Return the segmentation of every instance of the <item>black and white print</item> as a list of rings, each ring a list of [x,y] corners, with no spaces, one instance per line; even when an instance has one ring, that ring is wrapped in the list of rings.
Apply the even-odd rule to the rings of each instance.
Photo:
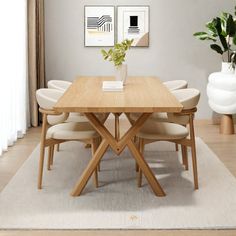
[[[139,26],[138,25],[138,16],[136,15],[132,16],[130,16],[130,25],[128,29],[128,32],[131,34],[139,34],[140,30]]]
[[[104,15],[101,17],[88,17],[87,20],[87,29],[95,29],[99,31],[107,32],[111,32],[113,28],[112,21],[112,17],[109,15]]]
[[[114,46],[114,7],[112,6],[85,6],[85,46]]]
[[[125,39],[133,39],[133,43],[132,46],[137,47],[145,47],[149,46],[149,6],[118,6],[118,14],[117,12],[118,18],[118,30],[117,34],[118,38],[118,42],[122,42]]]

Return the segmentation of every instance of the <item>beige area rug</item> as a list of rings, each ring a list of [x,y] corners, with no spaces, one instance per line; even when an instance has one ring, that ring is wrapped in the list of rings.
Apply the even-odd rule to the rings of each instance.
[[[55,162],[52,172],[45,171],[42,190],[37,190],[36,186],[37,180],[39,148],[38,146],[33,153],[16,174],[0,195],[0,229],[7,229],[219,229],[236,228],[236,180],[212,151],[198,137],[197,147],[200,189],[197,191],[193,191],[192,171],[184,171],[181,161],[181,154],[174,151],[174,145],[167,143],[157,143],[146,146],[145,155],[156,176],[167,194],[165,198],[157,198],[144,180],[144,186],[140,190],[136,186],[136,177],[134,161],[127,149],[120,157],[116,157],[110,149],[101,164],[101,172],[99,176],[100,187],[95,189],[91,180],[85,189],[81,197],[74,198],[70,196],[70,192],[90,158],[90,150],[84,148],[82,144],[75,142],[66,143],[61,145],[61,151],[55,155]]]

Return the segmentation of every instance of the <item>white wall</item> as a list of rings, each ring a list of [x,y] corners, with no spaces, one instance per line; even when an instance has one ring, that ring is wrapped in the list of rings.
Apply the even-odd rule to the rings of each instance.
[[[198,118],[210,118],[212,113],[207,103],[207,99],[205,90],[208,76],[211,72],[219,70],[221,60],[220,56],[210,50],[207,42],[201,42],[195,39],[192,34],[197,31],[203,30],[205,23],[218,14],[223,10],[233,12],[234,4],[234,0],[126,0],[45,0],[46,34],[46,74],[47,80],[56,79],[67,80],[71,81],[78,75],[110,75],[114,74],[112,65],[108,62],[103,61],[99,48],[88,48],[84,47],[84,5],[100,4],[117,5],[150,5],[150,48],[133,48],[129,53],[127,61],[129,69],[129,75],[150,75],[159,76],[162,80],[183,79],[187,80],[190,86],[199,89],[202,93],[202,95],[199,107]]]

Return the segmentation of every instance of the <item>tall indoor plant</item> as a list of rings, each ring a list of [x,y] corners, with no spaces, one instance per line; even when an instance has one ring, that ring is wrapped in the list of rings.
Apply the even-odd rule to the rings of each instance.
[[[232,15],[228,13],[223,12],[220,16],[215,18],[211,21],[206,24],[207,32],[198,32],[194,34],[198,39],[203,40],[207,40],[212,42],[210,46],[213,50],[222,55],[222,68],[221,72],[216,72],[211,74],[208,79],[207,92],[208,99],[208,103],[212,110],[219,114],[221,114],[220,133],[225,134],[234,134],[234,127],[233,118],[232,114],[236,114],[236,98],[235,94],[236,90],[236,77],[234,73],[236,55],[232,48],[236,45],[236,22]]]
[[[116,43],[114,47],[107,51],[106,51],[103,49],[101,50],[104,60],[109,60],[107,61],[113,62],[116,69],[116,80],[120,80],[124,82],[124,84],[127,76],[127,65],[123,62],[125,62],[126,53],[128,49],[129,50],[133,42],[133,38],[132,40],[130,40],[127,39],[120,43]]]
[[[222,55],[222,70],[230,72],[232,69],[231,63],[234,63],[233,54],[234,53],[232,49],[233,45],[236,44],[236,22],[231,14],[229,13],[222,12],[220,16],[215,18],[211,21],[206,24],[207,31],[195,33],[194,36],[201,40],[207,40],[212,42],[210,45],[211,49]]]

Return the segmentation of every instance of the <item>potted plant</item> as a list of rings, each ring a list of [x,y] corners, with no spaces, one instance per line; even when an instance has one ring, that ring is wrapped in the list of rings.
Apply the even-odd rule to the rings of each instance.
[[[205,32],[198,32],[194,34],[194,36],[201,40],[205,40],[212,41],[212,44],[210,45],[211,49],[222,55],[222,72],[229,73],[233,73],[233,69],[232,64],[234,62],[232,55],[234,53],[232,49],[233,44],[236,44],[236,22],[231,14],[223,12],[220,16],[215,18],[211,21],[206,24],[207,31]]]
[[[234,134],[234,127],[233,118],[232,114],[236,114],[236,77],[234,73],[236,55],[232,48],[236,45],[236,22],[231,14],[227,13],[221,13],[220,17],[216,17],[211,21],[206,24],[207,32],[198,32],[193,35],[201,40],[205,40],[212,41],[212,44],[210,45],[211,49],[222,55],[222,68],[221,72],[217,72],[213,73],[209,76],[207,88],[208,103],[212,110],[217,113],[222,114],[221,118],[220,129],[220,133],[225,134]]]
[[[120,43],[116,43],[114,47],[111,49],[107,51],[106,51],[103,49],[101,50],[104,60],[109,60],[107,61],[113,62],[116,69],[116,80],[123,81],[123,83],[125,83],[127,75],[127,65],[123,62],[125,62],[126,53],[128,49],[129,50],[133,42],[133,38],[132,40],[129,40],[127,39]]]

